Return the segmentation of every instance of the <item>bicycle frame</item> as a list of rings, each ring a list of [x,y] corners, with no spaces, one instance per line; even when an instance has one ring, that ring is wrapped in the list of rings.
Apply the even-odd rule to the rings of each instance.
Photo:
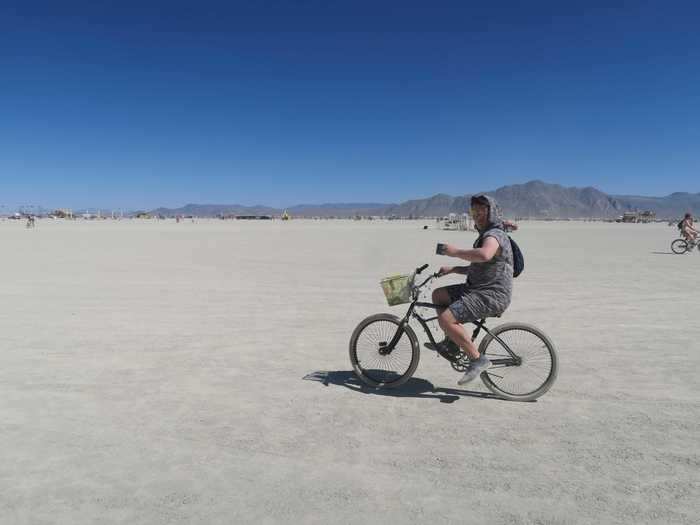
[[[404,332],[404,327],[409,324],[411,319],[416,319],[424,330],[430,341],[433,345],[437,344],[427,323],[437,319],[437,316],[425,319],[414,311],[416,307],[422,307],[437,310],[445,309],[447,306],[418,301],[420,293],[420,289],[437,275],[432,275],[426,279],[423,283],[415,287],[412,292],[413,298],[408,310],[402,319],[396,332],[389,343],[382,349],[381,353],[386,354],[390,354],[398,343]],[[511,358],[495,359],[491,359],[492,365],[511,366],[517,366],[521,360],[502,339],[492,333],[485,325],[485,319],[471,322],[476,326],[472,333],[471,340],[475,341],[482,329],[489,335],[499,342],[508,353]]]

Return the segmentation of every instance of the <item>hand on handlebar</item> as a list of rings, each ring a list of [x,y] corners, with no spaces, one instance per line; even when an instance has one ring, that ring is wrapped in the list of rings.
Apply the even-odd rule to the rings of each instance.
[[[442,277],[450,274],[454,272],[454,267],[448,266],[442,266],[435,275],[437,277]]]

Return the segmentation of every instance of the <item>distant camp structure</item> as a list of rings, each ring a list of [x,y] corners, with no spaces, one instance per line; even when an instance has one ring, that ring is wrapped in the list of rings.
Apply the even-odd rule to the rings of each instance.
[[[83,213],[79,216],[83,219],[88,220],[102,219],[101,211],[99,210],[98,209],[96,213],[89,212],[91,211],[88,210]]]
[[[646,223],[655,222],[656,220],[656,213],[652,211],[642,211],[640,215],[640,222]]]
[[[290,216],[287,211],[288,210],[284,210],[284,211],[281,216],[281,220],[285,221],[290,220],[291,217]]]
[[[65,218],[72,219],[73,217],[73,211],[70,209],[57,209],[53,211],[51,215],[57,218]]]
[[[216,216],[222,220],[273,220],[275,217],[268,215],[240,215],[234,214],[228,213],[230,214],[220,214]]]
[[[651,211],[629,211],[631,212],[626,212],[615,221],[621,223],[650,223],[656,221],[656,216],[655,212]]]
[[[449,216],[437,219],[438,222],[441,222],[441,229],[451,231],[474,231],[473,221],[470,215],[466,213],[459,215],[450,212]]]
[[[441,229],[451,231],[477,231],[472,218],[469,214],[465,213],[458,215],[454,213],[450,213],[449,216],[437,219],[437,222],[441,222]],[[518,229],[518,225],[516,222],[508,220],[504,220],[503,223],[505,231],[510,232],[516,231]]]

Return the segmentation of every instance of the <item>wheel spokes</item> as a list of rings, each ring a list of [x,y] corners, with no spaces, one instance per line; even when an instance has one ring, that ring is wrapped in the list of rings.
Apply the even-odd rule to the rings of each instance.
[[[497,364],[498,374],[487,372],[488,377],[497,389],[507,394],[515,396],[526,396],[536,391],[548,380],[554,365],[549,347],[537,334],[522,328],[509,328],[497,334],[499,339],[520,359],[520,363],[511,365],[503,364]],[[489,342],[484,353],[491,359],[501,360],[510,356],[499,340],[494,338]]]
[[[402,376],[409,370],[413,357],[413,347],[410,339],[405,331],[401,336],[395,347],[390,352],[383,355],[380,351],[383,347],[380,343],[388,344],[393,338],[399,326],[394,322],[380,319],[369,324],[364,328],[357,338],[355,349],[358,365],[365,376],[378,383],[386,383],[395,381]]]

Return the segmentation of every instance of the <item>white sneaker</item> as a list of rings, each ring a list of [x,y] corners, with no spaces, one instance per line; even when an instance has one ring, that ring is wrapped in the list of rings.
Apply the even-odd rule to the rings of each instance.
[[[463,385],[468,383],[474,380],[479,376],[485,371],[489,369],[492,365],[491,361],[483,354],[478,360],[471,362],[468,368],[462,378],[458,382],[459,385]]]

